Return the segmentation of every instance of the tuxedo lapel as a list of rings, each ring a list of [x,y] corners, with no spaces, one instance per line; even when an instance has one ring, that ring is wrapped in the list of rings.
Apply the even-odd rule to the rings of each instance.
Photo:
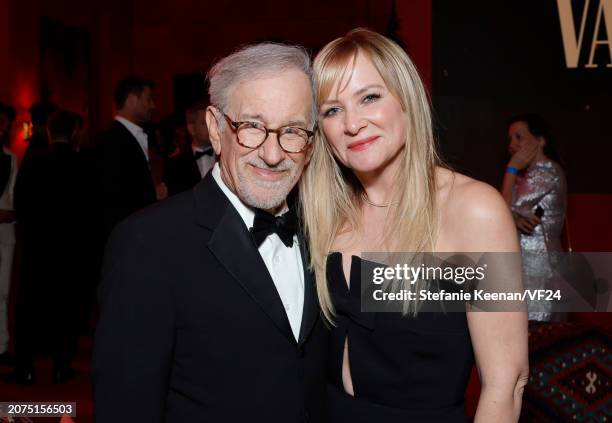
[[[298,237],[304,272],[304,304],[302,320],[298,344],[301,345],[306,341],[315,323],[319,313],[318,300],[316,296],[315,281],[309,268],[310,264],[310,258],[305,238],[300,234]]]
[[[185,158],[187,162],[187,166],[189,170],[189,182],[198,183],[196,182],[200,180],[205,176],[200,174],[200,169],[193,153],[193,151],[190,147],[185,154]]]
[[[134,163],[138,163],[144,170],[145,167],[150,174],[150,167],[149,162],[137,139],[132,134],[122,123],[118,121],[113,121],[117,131],[121,134],[121,137],[127,142],[121,143],[125,150],[125,154],[133,157]]]
[[[198,184],[194,190],[196,197],[196,208],[214,207],[218,210],[212,214],[211,219],[200,220],[200,224],[211,228],[213,233],[208,243],[208,247],[212,253],[228,272],[242,287],[245,291],[262,309],[286,338],[292,343],[296,343],[284,308],[275,286],[263,261],[251,237],[240,216],[219,188],[210,173],[202,183]],[[199,216],[206,216],[206,210],[197,210]]]

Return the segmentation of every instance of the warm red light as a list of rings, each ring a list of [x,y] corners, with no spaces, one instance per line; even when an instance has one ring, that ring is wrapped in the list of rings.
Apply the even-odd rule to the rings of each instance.
[[[32,123],[28,121],[22,123],[22,132],[21,134],[23,139],[29,139],[32,135]]]
[[[26,75],[18,75],[16,83],[16,107],[21,110],[28,110],[31,105],[35,102],[34,88],[32,83],[34,78],[30,78]]]

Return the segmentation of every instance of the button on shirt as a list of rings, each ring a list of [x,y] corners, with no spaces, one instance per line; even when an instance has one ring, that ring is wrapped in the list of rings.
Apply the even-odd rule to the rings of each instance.
[[[120,116],[115,116],[115,120],[119,122],[124,125],[129,132],[134,136],[141,148],[146,158],[147,162],[149,162],[148,149],[148,136],[141,127],[126,119]]]
[[[270,274],[286,312],[295,339],[298,341],[302,318],[304,299],[304,273],[297,235],[295,236],[293,245],[289,248],[285,246],[277,234],[272,234],[262,243],[258,250]],[[219,164],[215,163],[212,170],[212,176],[228,199],[239,213],[247,228],[252,228],[255,214],[253,210],[247,206],[226,186],[221,177]],[[287,208],[277,215],[287,212]]]

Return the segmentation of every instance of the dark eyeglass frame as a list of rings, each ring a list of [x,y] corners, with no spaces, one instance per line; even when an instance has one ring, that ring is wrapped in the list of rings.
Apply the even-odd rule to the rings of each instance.
[[[246,148],[254,149],[258,148],[266,142],[270,133],[277,134],[276,139],[279,146],[285,153],[300,153],[306,150],[308,146],[312,143],[312,138],[315,133],[316,127],[312,130],[308,130],[303,128],[289,125],[280,127],[276,129],[270,129],[263,125],[257,122],[247,121],[233,121],[229,116],[219,109],[219,111],[227,121],[236,133],[237,142],[242,146]],[[280,139],[282,131],[287,128],[291,128],[298,129],[305,132],[308,137],[305,145],[299,151],[289,151],[282,146]],[[244,124],[255,125],[257,129],[263,129],[265,132],[265,136],[260,144],[254,147],[245,145],[240,141],[240,137],[238,136],[238,132],[241,126],[246,125]]]

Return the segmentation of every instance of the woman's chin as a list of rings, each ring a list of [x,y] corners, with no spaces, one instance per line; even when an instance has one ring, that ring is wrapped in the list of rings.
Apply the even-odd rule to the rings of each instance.
[[[352,171],[357,174],[369,174],[378,172],[382,170],[385,165],[381,162],[368,162],[364,163],[356,163],[351,166]]]

